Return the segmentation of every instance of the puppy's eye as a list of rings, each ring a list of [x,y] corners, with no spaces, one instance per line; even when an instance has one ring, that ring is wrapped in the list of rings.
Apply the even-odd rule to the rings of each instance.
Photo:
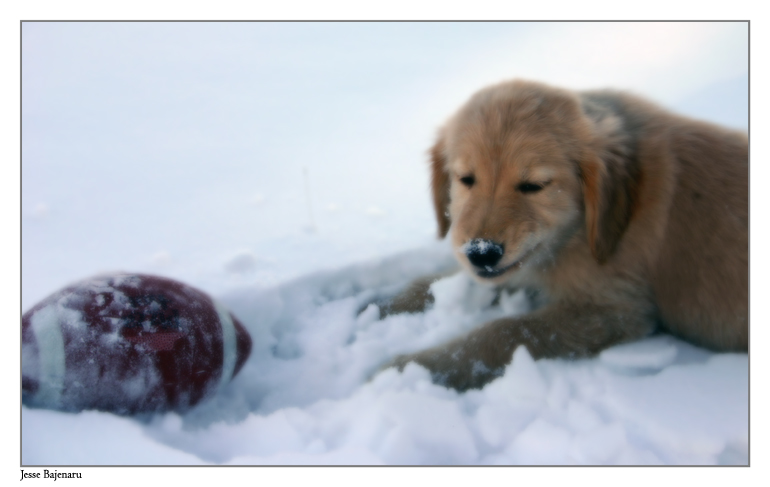
[[[472,175],[471,175],[460,178],[461,183],[465,185],[465,186],[469,188],[473,186],[475,182],[475,177]]]
[[[517,185],[517,190],[523,193],[534,193],[539,191],[543,189],[545,185],[541,184],[534,183],[528,182],[524,182]]]

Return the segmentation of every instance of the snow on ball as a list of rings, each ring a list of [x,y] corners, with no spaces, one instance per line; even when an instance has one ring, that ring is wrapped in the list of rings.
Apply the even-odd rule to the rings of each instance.
[[[202,292],[182,283],[161,277],[133,274],[116,274],[95,277],[72,285],[50,296],[22,316],[22,396],[25,405],[71,411],[94,409],[124,414],[173,410],[183,412],[224,387],[241,368],[251,352],[251,338],[240,322],[218,303]]]

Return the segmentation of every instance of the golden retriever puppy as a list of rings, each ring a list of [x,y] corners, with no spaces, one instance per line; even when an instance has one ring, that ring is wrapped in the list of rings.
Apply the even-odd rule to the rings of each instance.
[[[431,370],[435,381],[461,390],[480,387],[503,372],[517,346],[525,345],[533,357],[589,357],[613,345],[641,338],[660,328],[700,346],[721,351],[748,351],[748,140],[744,134],[672,114],[635,96],[611,91],[572,92],[532,82],[511,81],[480,90],[445,124],[431,153],[433,199],[441,238],[450,232],[453,249],[463,269],[479,281],[509,288],[527,288],[536,293],[542,305],[530,314],[487,322],[467,335],[442,346],[398,358],[389,365],[401,368],[412,360]],[[420,311],[431,301],[427,277],[382,308],[383,314]]]

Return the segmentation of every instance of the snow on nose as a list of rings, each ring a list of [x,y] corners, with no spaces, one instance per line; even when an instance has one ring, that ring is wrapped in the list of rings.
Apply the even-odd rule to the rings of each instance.
[[[462,250],[473,265],[480,268],[490,268],[496,266],[502,258],[504,251],[503,245],[487,239],[472,239],[464,245]]]

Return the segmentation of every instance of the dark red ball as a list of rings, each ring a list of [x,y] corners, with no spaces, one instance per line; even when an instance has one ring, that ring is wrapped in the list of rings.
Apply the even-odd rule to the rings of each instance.
[[[236,375],[250,354],[252,342],[249,334],[234,316],[204,293],[182,283],[161,277],[133,274],[116,274],[95,277],[72,285],[50,296],[22,316],[22,380],[23,402],[30,406],[72,411],[94,409],[124,414],[173,410],[183,412],[215,393]]]

